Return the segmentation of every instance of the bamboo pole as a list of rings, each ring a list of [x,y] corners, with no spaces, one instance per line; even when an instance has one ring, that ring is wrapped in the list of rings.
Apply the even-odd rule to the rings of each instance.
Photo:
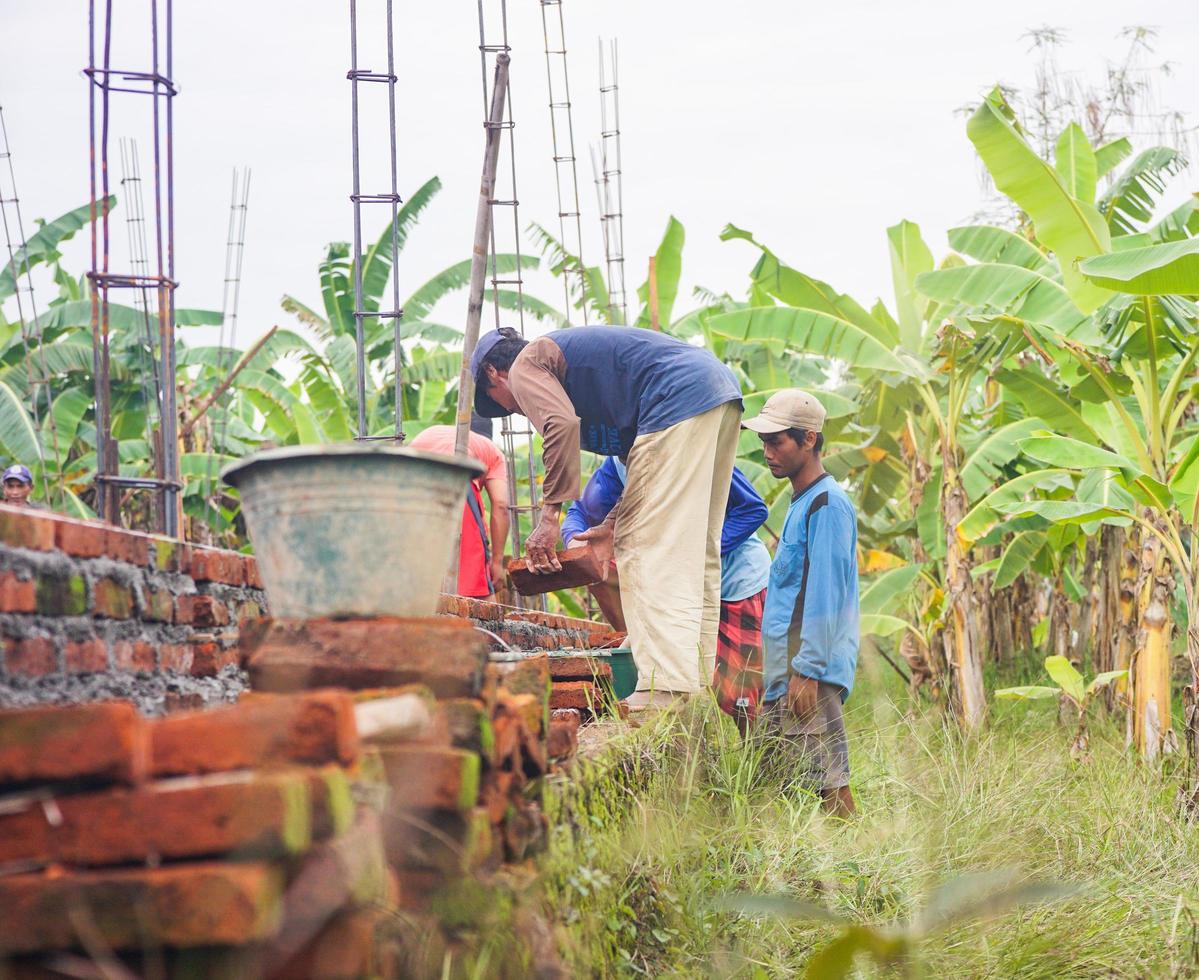
[[[279,329],[276,324],[248,350],[243,355],[225,378],[208,398],[196,409],[194,413],[184,424],[179,437],[183,439],[190,435],[196,425],[216,401],[226,392],[238,375],[252,360]]]
[[[510,58],[506,53],[500,53],[497,57],[488,119],[483,169],[476,215],[462,365],[458,392],[455,451],[459,454],[467,454],[474,392],[474,378],[470,370],[470,362],[479,337],[491,223],[491,209],[500,146]]]
[[[485,124],[486,140],[472,252],[467,314],[462,362],[459,380],[456,422],[455,454],[468,455],[470,426],[474,396],[474,377],[471,371],[471,360],[479,338],[491,226],[492,206],[508,84],[509,55],[501,52],[497,55],[488,120]],[[459,523],[452,552],[451,564],[445,582],[444,590],[450,593],[456,592],[461,536],[461,527]]]

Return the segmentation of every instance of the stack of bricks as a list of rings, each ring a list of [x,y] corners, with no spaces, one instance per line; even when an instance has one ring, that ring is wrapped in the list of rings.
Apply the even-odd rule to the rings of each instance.
[[[543,653],[493,663],[488,638],[467,620],[444,617],[415,619],[381,618],[350,620],[273,621],[243,635],[243,655],[254,691],[292,692],[326,684],[350,691],[360,700],[420,686],[429,693],[434,722],[419,743],[379,747],[391,800],[383,819],[388,860],[399,881],[402,901],[410,911],[421,912],[449,885],[531,856],[544,841],[545,825],[540,802],[541,778],[556,761],[549,743],[548,701],[550,685],[549,657]],[[574,749],[558,740],[558,751]]]
[[[27,682],[50,676],[76,674],[184,673],[210,677],[236,661],[238,625],[263,614],[266,602],[255,558],[232,552],[190,545],[175,540],[22,508],[0,505],[0,638],[3,642],[0,680]]]
[[[551,693],[551,709],[575,710],[585,720],[609,710],[613,705],[611,693],[611,667],[591,652],[619,647],[626,640],[626,633],[613,631],[605,624],[532,610],[526,610],[464,597],[443,595],[439,608],[443,615],[468,619],[496,638],[493,651],[509,647],[519,650],[542,649],[550,653]]]
[[[392,972],[383,924],[400,897],[383,859],[384,768],[378,750],[365,748],[359,736],[359,704],[345,692],[326,691],[290,696],[252,696],[235,706],[147,721],[127,702],[0,711],[0,972],[15,976],[122,975],[195,976],[332,977],[385,976]],[[418,739],[432,722],[424,698],[392,698],[387,714],[404,722],[378,734],[384,737]]]

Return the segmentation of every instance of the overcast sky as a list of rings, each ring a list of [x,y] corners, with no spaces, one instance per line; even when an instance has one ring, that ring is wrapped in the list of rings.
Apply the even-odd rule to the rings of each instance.
[[[1127,47],[1117,36],[1131,21],[1160,28],[1154,60],[1175,63],[1161,99],[1199,122],[1199,13],[1187,0],[1073,3],[1020,0],[984,5],[938,0],[909,4],[855,0],[834,4],[749,0],[735,5],[704,0],[564,0],[587,261],[602,255],[587,145],[598,140],[597,37],[620,38],[627,279],[635,287],[671,213],[685,224],[684,295],[696,284],[741,295],[753,256],[748,244],[717,239],[727,221],[750,230],[787,260],[867,302],[891,292],[884,227],[904,217],[919,222],[936,254],[946,251],[945,230],[968,218],[982,203],[979,173],[959,109],[997,82],[1028,87],[1036,61],[1024,32],[1048,24],[1068,32],[1060,63],[1096,80]],[[327,242],[351,238],[347,4],[322,0],[177,0],[175,19],[176,248],[180,306],[220,308],[231,168],[253,168],[238,343],[243,346],[274,323],[294,325],[278,304],[285,291],[319,307],[316,268]],[[470,251],[483,138],[476,6],[468,0],[414,3],[395,0],[401,190],[406,193],[437,174],[445,188],[412,237],[400,263],[404,293]],[[0,0],[0,91],[26,220],[58,215],[88,199],[87,34],[87,4],[81,0]],[[521,222],[556,223],[540,8],[536,0],[511,0],[509,15]],[[142,68],[147,0],[114,0],[120,28],[113,66]],[[363,105],[365,192],[385,161],[385,103]],[[125,135],[142,137],[146,101],[128,96],[113,104],[114,185],[120,176],[116,140]],[[384,67],[374,50],[382,24],[382,0],[359,0],[364,67]],[[465,295],[439,307],[438,318],[461,326]],[[77,273],[88,267],[83,236],[67,253]],[[535,293],[561,306],[560,286],[538,280]],[[1176,183],[1171,201],[1199,185],[1194,171]],[[381,208],[365,219],[372,239],[387,223]],[[124,255],[124,227],[116,226],[114,268]]]

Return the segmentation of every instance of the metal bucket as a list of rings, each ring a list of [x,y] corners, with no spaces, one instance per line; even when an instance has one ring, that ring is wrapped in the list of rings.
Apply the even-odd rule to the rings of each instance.
[[[249,534],[253,542],[272,617],[299,618],[434,615],[462,517],[469,480],[483,473],[483,465],[468,457],[450,456],[380,444],[355,443],[281,448],[255,454],[227,467],[220,475],[239,491]]]

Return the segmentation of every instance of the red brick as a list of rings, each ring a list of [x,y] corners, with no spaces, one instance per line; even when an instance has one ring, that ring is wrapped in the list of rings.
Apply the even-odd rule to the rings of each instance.
[[[33,613],[36,608],[36,595],[35,584],[32,579],[26,580],[21,580],[12,572],[4,572],[0,577],[0,612],[11,613]]]
[[[610,680],[612,675],[611,666],[601,658],[579,655],[577,656],[552,656],[548,658],[550,675],[553,680],[588,680],[599,679]]]
[[[239,628],[245,624],[258,621],[262,618],[263,612],[262,607],[256,602],[248,600],[237,604],[235,620]]]
[[[590,631],[587,641],[587,646],[592,649],[613,649],[621,646],[627,638],[627,633],[604,630]]]
[[[239,663],[239,650],[235,647],[224,649],[220,643],[213,640],[206,640],[199,642],[192,642],[190,650],[191,657],[190,672],[195,676],[216,676],[225,666]]]
[[[557,556],[562,566],[561,570],[544,575],[535,574],[529,570],[524,558],[510,560],[506,568],[514,586],[523,595],[540,594],[563,589],[593,584],[602,580],[604,569],[590,545],[560,551]]]
[[[58,519],[24,507],[0,504],[0,541],[12,547],[46,551],[53,550],[55,546],[55,530]]]
[[[175,614],[175,622],[182,624],[188,624],[201,627],[224,626],[230,622],[229,612],[225,605],[213,597],[205,595],[180,595],[176,601]]]
[[[151,730],[152,771],[156,776],[179,775],[226,771],[282,763],[317,765],[333,762],[351,764],[358,756],[358,741],[351,696],[342,692],[320,691],[300,695],[252,698],[226,708],[174,715],[154,722]]]
[[[56,535],[55,540],[57,548],[72,556],[87,558],[105,556],[107,527],[102,524],[70,520],[60,520],[56,525]]]
[[[160,535],[155,535],[148,538],[149,565],[162,571],[176,572],[188,574],[190,567],[191,546],[183,542]]]
[[[30,677],[37,677],[58,673],[58,663],[54,640],[42,637],[33,637],[22,639],[9,639],[5,641],[5,657],[6,669],[9,674]]]
[[[254,556],[243,556],[244,581],[247,587],[260,590],[264,589],[264,584],[261,577],[258,561]]]
[[[195,646],[188,644],[164,644],[159,647],[160,670],[183,673],[189,673],[193,670]]]
[[[147,726],[131,704],[124,702],[104,702],[70,707],[43,707],[0,711],[0,785],[91,778],[134,784],[144,779],[147,765]]]
[[[121,561],[140,566],[147,565],[149,553],[149,540],[148,536],[118,528],[109,528],[106,533],[105,546],[106,556],[116,561]]]
[[[197,582],[210,581],[238,586],[245,584],[245,571],[243,557],[233,552],[214,549],[193,548],[190,573]]]
[[[134,603],[132,591],[127,587],[110,578],[102,578],[95,583],[93,590],[93,615],[115,619],[129,619],[133,613]]]
[[[601,693],[591,681],[562,681],[554,684],[550,694],[550,709],[572,708],[581,710],[596,711],[600,710],[602,703]]]
[[[439,599],[437,612],[442,615],[453,616],[461,618],[469,618],[469,600],[455,595],[442,594]]]
[[[112,644],[112,655],[114,669],[136,673],[153,673],[156,668],[155,648],[152,644],[143,641],[115,640]]]
[[[79,946],[72,910],[82,907],[88,917],[90,938],[114,949],[136,949],[150,943],[176,948],[218,945],[237,945],[265,940],[278,926],[282,870],[263,863],[200,863],[169,866],[79,872],[22,874],[0,878],[0,905],[6,912],[0,919],[0,947],[13,954]]]
[[[322,686],[335,686],[356,689],[394,686],[411,683],[425,683],[438,697],[473,697],[479,693],[488,647],[487,640],[466,621],[443,617],[415,618],[383,618],[366,620],[274,621],[256,650],[251,653],[248,667],[253,688],[266,691],[290,691]]]
[[[435,809],[465,811],[472,809],[477,804],[480,778],[480,758],[475,753],[451,748],[399,745],[379,747],[379,752],[394,798],[407,809]]]
[[[182,780],[167,780],[134,789],[116,788],[101,792],[58,796],[54,801],[57,811],[55,822],[48,821],[42,799],[31,796],[24,804],[10,800],[0,817],[0,866],[7,862],[57,863],[92,866],[140,862],[155,854],[163,858],[191,858],[236,853],[238,857],[298,854],[310,846],[310,808],[307,770],[288,773],[222,774]]]
[[[107,647],[104,641],[99,639],[93,639],[84,641],[68,641],[65,645],[64,650],[65,668],[68,673],[90,673],[106,671],[108,667]]]
[[[552,759],[565,759],[575,755],[578,747],[578,728],[565,721],[551,721],[547,739],[547,755]]]
[[[472,599],[466,600],[470,618],[491,622],[496,621],[502,621],[508,611],[507,607],[494,603]]]
[[[451,743],[455,747],[475,752],[489,762],[494,763],[495,737],[488,709],[481,700],[461,698],[442,701],[438,704],[447,726]]]
[[[556,724],[566,725],[572,728],[576,731],[581,727],[582,717],[581,712],[577,709],[552,709],[550,719],[551,725]]]
[[[143,619],[152,622],[173,622],[174,618],[175,599],[170,590],[147,588],[144,594],[144,600],[141,614]]]
[[[536,696],[544,700],[550,681],[549,656],[543,653],[528,654],[518,661],[489,663],[488,671],[496,675],[499,687],[511,695],[528,694]]]

